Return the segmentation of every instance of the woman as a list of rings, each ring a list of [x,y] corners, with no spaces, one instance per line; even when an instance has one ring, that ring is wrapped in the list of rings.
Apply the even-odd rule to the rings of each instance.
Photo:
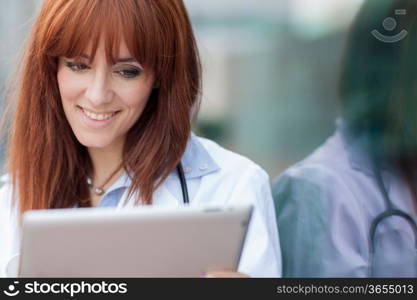
[[[274,276],[280,276],[280,252],[272,199],[266,173],[258,166],[245,158],[224,149],[213,142],[191,134],[192,111],[197,108],[200,89],[200,68],[197,50],[191,26],[182,0],[108,0],[45,0],[36,21],[25,52],[18,94],[10,138],[6,183],[0,193],[0,245],[0,259],[4,264],[18,251],[20,238],[19,218],[26,210],[77,207],[152,205],[177,206],[189,201],[191,205],[253,203],[255,209],[237,273],[217,272],[209,276]],[[185,177],[189,200],[182,187],[179,174]]]
[[[340,84],[340,93],[343,103],[343,115],[337,122],[336,133],[309,157],[285,171],[274,184],[273,189],[283,256],[283,275],[287,277],[402,277],[417,276],[416,226],[417,208],[417,127],[415,115],[417,111],[416,73],[417,69],[417,6],[415,1],[402,0],[392,1],[369,0],[365,3],[354,24],[348,42]]]

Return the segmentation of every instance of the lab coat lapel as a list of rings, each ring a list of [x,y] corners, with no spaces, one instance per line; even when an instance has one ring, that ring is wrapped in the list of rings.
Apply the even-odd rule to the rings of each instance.
[[[153,194],[153,205],[170,206],[178,206],[179,204],[177,198],[173,196],[166,186],[164,182]],[[140,196],[139,192],[135,192],[131,197],[127,198],[128,194],[128,187],[123,194],[117,206],[117,210],[124,208],[130,208],[135,206],[135,200]]]

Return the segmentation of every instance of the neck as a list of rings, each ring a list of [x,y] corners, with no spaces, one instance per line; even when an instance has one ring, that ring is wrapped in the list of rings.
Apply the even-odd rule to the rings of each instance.
[[[122,156],[123,144],[116,142],[104,148],[96,148],[92,147],[88,148],[88,150],[93,166],[93,172],[92,177],[94,185],[99,185],[103,183],[109,175],[115,171],[120,165],[122,161]],[[122,168],[114,177],[112,181],[116,180],[123,172]]]

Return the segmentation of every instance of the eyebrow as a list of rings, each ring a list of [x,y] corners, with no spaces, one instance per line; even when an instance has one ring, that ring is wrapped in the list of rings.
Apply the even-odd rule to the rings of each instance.
[[[137,62],[137,60],[136,59],[131,57],[126,57],[128,58],[119,58],[115,61],[118,63],[133,62]],[[81,55],[81,57],[86,59],[90,60],[90,57],[87,55]]]

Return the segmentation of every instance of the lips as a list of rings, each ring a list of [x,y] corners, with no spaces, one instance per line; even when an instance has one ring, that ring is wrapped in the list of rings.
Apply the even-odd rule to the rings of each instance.
[[[83,108],[83,113],[88,117],[91,119],[100,121],[108,119],[112,117],[115,113],[115,112],[107,114],[97,114],[84,109]]]
[[[114,111],[98,112],[87,109],[83,107],[78,106],[78,108],[82,111],[85,116],[92,120],[97,121],[101,121],[106,120],[112,118],[115,114],[119,112],[120,111]]]
[[[81,119],[84,124],[88,127],[93,128],[99,128],[107,126],[111,123],[113,122],[113,121],[120,112],[120,110],[108,111],[99,112],[84,108],[85,107],[77,106],[78,111],[81,113]]]

